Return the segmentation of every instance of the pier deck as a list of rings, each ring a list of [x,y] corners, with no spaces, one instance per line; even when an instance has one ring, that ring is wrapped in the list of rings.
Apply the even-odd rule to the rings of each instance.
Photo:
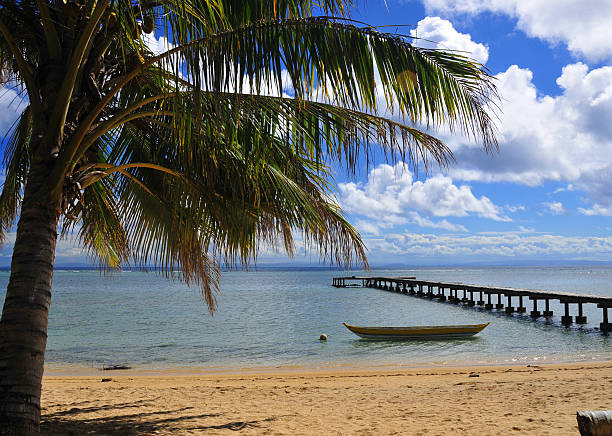
[[[419,296],[442,302],[447,301],[454,304],[464,303],[470,306],[482,306],[487,310],[504,310],[507,314],[520,313],[525,313],[524,297],[533,302],[533,309],[529,315],[535,319],[541,317],[551,318],[554,314],[550,307],[550,300],[558,300],[564,307],[564,313],[561,317],[561,323],[567,327],[573,323],[586,324],[587,320],[583,313],[583,304],[595,304],[602,309],[602,321],[599,326],[602,333],[607,334],[612,331],[612,323],[609,322],[608,309],[612,307],[612,297],[580,294],[567,292],[517,288],[484,286],[459,283],[417,280],[415,277],[366,277],[348,276],[333,278],[333,287],[351,287],[360,286],[381,289]],[[579,314],[574,317],[570,315],[570,304],[577,304]],[[541,312],[538,308],[538,301],[543,301],[546,309]],[[512,297],[518,297],[518,306],[513,306]],[[492,296],[496,296],[496,304],[492,300]],[[505,307],[503,299],[507,299]]]

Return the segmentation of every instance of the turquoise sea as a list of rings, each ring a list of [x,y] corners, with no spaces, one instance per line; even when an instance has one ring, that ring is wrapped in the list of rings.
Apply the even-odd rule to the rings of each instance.
[[[310,368],[329,368],[337,366],[443,366],[447,365],[533,363],[603,360],[612,359],[612,337],[602,336],[595,328],[601,320],[601,310],[589,305],[584,308],[590,324],[582,327],[563,328],[559,324],[560,307],[554,306],[554,322],[533,321],[526,315],[510,316],[366,288],[333,288],[332,277],[347,274],[330,270],[263,270],[251,272],[236,271],[223,273],[217,311],[212,317],[198,291],[151,273],[125,271],[106,278],[95,270],[55,270],[46,359],[48,367],[85,367],[92,368],[120,364],[146,370],[187,367],[215,369],[267,368],[302,366]],[[393,276],[415,276],[419,279],[566,291],[612,296],[612,266],[546,267],[431,268],[375,270],[366,274]],[[344,328],[343,320],[359,325],[424,325],[491,322],[490,326],[473,339],[439,341],[373,342],[360,339]],[[3,301],[9,271],[0,271],[0,300]],[[329,334],[328,342],[318,341],[321,333]],[[348,275],[364,273],[352,270]]]

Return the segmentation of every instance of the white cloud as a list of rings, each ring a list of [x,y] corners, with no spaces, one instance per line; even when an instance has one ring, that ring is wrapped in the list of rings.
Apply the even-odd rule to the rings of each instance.
[[[554,194],[566,191],[585,191],[594,207],[582,209],[582,213],[608,215],[612,208],[612,154],[608,152],[612,147],[612,86],[612,66],[591,69],[582,62],[564,66],[557,82],[563,93],[558,96],[541,95],[533,82],[533,72],[515,65],[496,75],[497,83],[501,98],[498,124],[501,151],[490,155],[484,154],[479,145],[443,130],[437,134],[453,149],[458,163],[451,167],[449,174],[455,180],[490,182],[511,182],[536,187],[547,181],[566,182],[568,187],[556,190]],[[434,17],[428,17],[420,22],[417,28],[419,36],[437,38],[452,48],[465,47],[474,43],[469,36],[455,31],[450,22]],[[501,8],[514,2],[467,0],[452,3],[440,0],[436,8],[454,8],[458,11],[482,11],[484,7]],[[511,206],[505,209],[512,213],[516,211]],[[568,3],[562,1],[561,8]]]
[[[590,216],[612,216],[612,205],[605,206],[600,204],[596,204],[589,208],[578,208],[579,212],[585,215]]]
[[[485,196],[476,198],[468,185],[456,186],[450,177],[437,175],[424,181],[414,181],[411,173],[400,162],[393,166],[382,164],[369,172],[367,183],[339,183],[339,201],[344,211],[367,218],[368,227],[357,226],[373,234],[379,234],[381,228],[389,229],[403,224],[412,223],[424,227],[436,228],[454,231],[467,231],[464,226],[453,224],[446,220],[436,222],[422,216],[421,214],[431,217],[461,217],[472,215],[497,221],[510,221],[509,217],[502,215],[502,209]]]
[[[434,221],[424,217],[413,211],[410,211],[401,216],[393,216],[355,220],[354,226],[361,234],[375,236],[379,236],[398,226],[405,224],[414,224],[420,227],[438,229],[456,232],[467,232],[468,230],[465,226],[458,224],[451,223],[446,218],[439,221]]]
[[[419,38],[413,42],[417,46],[427,48],[435,48],[465,52],[464,54],[483,64],[488,60],[488,48],[482,44],[473,42],[470,35],[461,33],[456,31],[450,21],[445,20],[438,17],[427,17],[417,23],[417,28],[411,30],[410,35]]]
[[[381,226],[374,222],[366,220],[361,219],[357,220],[353,223],[355,227],[361,234],[366,235],[372,235],[376,236],[381,235]]]
[[[483,154],[480,149],[464,142],[457,144],[456,140],[450,137],[450,142],[456,150],[459,165],[452,172],[453,176],[466,180],[497,181],[507,181],[536,186],[546,180],[577,179],[581,172],[573,165],[579,151],[574,145],[580,140],[581,134],[563,116],[565,104],[562,97],[555,99],[548,96],[539,96],[533,83],[531,71],[513,65],[506,71],[497,75],[498,87],[502,99],[499,126],[501,153],[488,156]],[[570,104],[578,103],[573,99]]]
[[[467,14],[474,15],[486,12],[505,14],[518,20],[516,26],[530,36],[545,40],[553,44],[564,43],[573,54],[585,56],[588,60],[600,60],[612,57],[612,46],[610,42],[612,34],[612,2],[607,0],[458,0],[422,0],[429,14],[437,13],[448,14]]]
[[[433,228],[454,231],[466,232],[468,231],[466,227],[462,225],[454,224],[445,219],[437,222],[432,221],[429,219],[422,217],[416,212],[409,212],[410,222],[414,223],[421,227]]]
[[[142,36],[144,44],[156,55],[158,55],[167,51],[174,47],[165,36],[161,35],[159,37],[155,37],[154,33],[149,34],[143,34]]]
[[[525,228],[527,235],[520,232],[508,233],[492,233],[469,235],[442,235],[409,233],[388,235],[382,238],[364,238],[372,255],[380,258],[392,256],[402,256],[409,255],[413,258],[428,258],[439,259],[445,256],[467,259],[481,259],[485,257],[541,258],[545,256],[573,259],[587,259],[608,258],[612,251],[612,237],[570,237],[546,234],[532,234]]]
[[[555,215],[559,215],[567,213],[562,203],[560,202],[545,202],[541,205],[549,212]]]
[[[568,184],[567,186],[563,188],[559,188],[553,191],[553,194],[557,194],[563,192],[570,192],[575,191],[575,186],[572,184]]]
[[[506,205],[505,208],[507,210],[511,213],[515,213],[520,211],[522,212],[526,211],[526,207],[522,205],[514,206],[510,205]]]
[[[532,71],[514,65],[496,76],[502,100],[499,126],[500,132],[500,153],[489,156],[483,154],[479,148],[453,136],[449,136],[445,139],[455,152],[458,164],[449,171],[452,178],[470,181],[496,182],[507,181],[536,187],[547,181],[568,181],[567,191],[579,189],[587,192],[591,200],[608,208],[612,201],[612,155],[609,151],[612,146],[612,84],[612,67],[607,66],[591,70],[581,62],[565,66],[557,82],[563,91],[561,95],[554,97],[539,94],[532,81]]]

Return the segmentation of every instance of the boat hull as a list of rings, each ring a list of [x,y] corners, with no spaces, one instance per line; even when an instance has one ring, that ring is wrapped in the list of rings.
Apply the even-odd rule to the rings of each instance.
[[[471,325],[428,326],[410,327],[367,327],[355,326],[344,323],[348,330],[365,339],[384,340],[409,340],[414,339],[419,340],[442,339],[454,339],[470,337],[478,333],[488,326],[490,323]]]

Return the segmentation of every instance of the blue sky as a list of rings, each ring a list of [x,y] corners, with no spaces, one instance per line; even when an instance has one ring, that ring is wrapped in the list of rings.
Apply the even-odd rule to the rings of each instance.
[[[371,0],[361,3],[353,18],[378,26],[398,25],[384,30],[416,35],[424,40],[420,44],[470,52],[472,57],[483,62],[496,78],[501,97],[498,127],[500,153],[486,154],[479,145],[461,136],[442,130],[435,133],[451,147],[458,161],[443,173],[437,169],[417,177],[399,163],[375,162],[367,172],[364,164],[355,177],[347,178],[344,172],[336,172],[337,199],[349,219],[361,233],[369,251],[370,262],[375,266],[390,263],[411,265],[567,261],[612,261],[612,42],[612,2],[607,0],[423,0]],[[86,262],[78,247],[69,241],[61,241],[58,247],[57,265]],[[16,108],[9,90],[0,95],[0,129],[5,130],[14,118]],[[12,247],[10,235],[0,255],[0,267],[8,264]],[[287,262],[286,257],[263,253],[259,262]],[[316,254],[296,257],[298,264],[316,259]]]

